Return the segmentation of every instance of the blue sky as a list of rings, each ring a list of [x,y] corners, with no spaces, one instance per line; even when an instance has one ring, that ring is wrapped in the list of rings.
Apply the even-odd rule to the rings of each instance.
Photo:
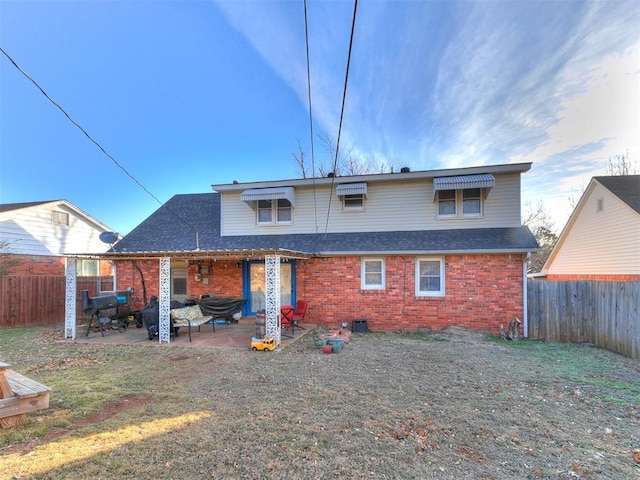
[[[523,176],[523,201],[544,202],[559,232],[571,211],[570,204],[594,175],[603,175],[608,157],[627,152],[636,160],[640,152],[640,3],[633,1],[359,1],[342,132],[341,145],[364,163],[419,170],[533,161],[532,170]],[[310,157],[310,144],[303,1],[56,1],[0,0],[0,45],[57,102],[132,175],[163,203],[176,193],[211,192],[210,184],[295,178],[301,176],[291,155],[298,152],[298,140]],[[97,148],[0,53],[0,203],[66,199],[118,232],[125,234],[160,206]],[[312,97],[316,163],[329,161],[318,135],[337,138],[354,2],[308,0]]]

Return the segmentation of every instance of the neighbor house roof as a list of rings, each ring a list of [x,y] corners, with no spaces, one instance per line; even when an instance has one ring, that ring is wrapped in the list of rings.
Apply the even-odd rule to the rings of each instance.
[[[114,246],[113,256],[155,253],[180,252],[238,252],[264,250],[271,251],[278,250],[303,253],[307,255],[341,255],[374,253],[407,254],[486,252],[529,252],[539,249],[535,239],[527,227],[462,229],[423,231],[341,233],[229,236],[220,236],[220,194],[214,193],[177,195],[173,197]]]
[[[640,175],[624,175],[622,176],[602,176],[594,177],[594,179],[600,183],[615,195],[621,200],[632,208],[638,213],[640,213]]]
[[[25,208],[41,205],[57,201],[55,200],[51,200],[49,201],[28,202],[18,203],[14,203],[0,204],[0,212],[11,211],[20,209]]]
[[[99,229],[105,231],[109,231],[110,227],[102,223],[67,200],[63,199],[55,199],[57,200],[40,201],[16,203],[0,204],[0,213],[16,211],[17,210],[48,205],[59,207],[64,206],[95,225]]]

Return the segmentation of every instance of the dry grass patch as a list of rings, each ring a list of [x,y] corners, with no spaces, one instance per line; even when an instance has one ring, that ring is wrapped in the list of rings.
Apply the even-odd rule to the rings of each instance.
[[[382,479],[439,478],[511,479],[515,478],[584,479],[629,479],[640,474],[634,451],[640,448],[640,368],[638,362],[595,348],[524,341],[508,343],[456,328],[435,334],[357,334],[340,354],[324,355],[313,344],[313,336],[300,340],[284,351],[269,353],[230,350],[75,344],[62,341],[41,329],[0,331],[2,359],[53,388],[52,409],[30,415],[27,424],[10,431],[0,431],[0,477],[13,478],[233,478],[371,478]]]

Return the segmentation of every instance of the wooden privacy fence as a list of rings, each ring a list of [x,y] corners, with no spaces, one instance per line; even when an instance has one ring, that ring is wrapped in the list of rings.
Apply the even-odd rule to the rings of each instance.
[[[0,327],[19,327],[63,323],[65,318],[65,307],[66,283],[65,276],[0,276]],[[80,290],[88,290],[90,296],[96,296],[99,290],[113,290],[113,281],[112,277],[77,277],[76,314],[78,320],[87,318],[81,310]]]
[[[640,282],[557,281],[527,280],[528,320],[528,337],[534,339],[545,339],[576,343],[590,343],[633,358],[640,358]]]

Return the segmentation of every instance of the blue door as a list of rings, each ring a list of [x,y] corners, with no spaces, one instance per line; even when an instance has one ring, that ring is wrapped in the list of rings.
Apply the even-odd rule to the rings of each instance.
[[[243,315],[253,315],[260,310],[264,310],[266,306],[265,295],[266,290],[265,281],[265,265],[264,261],[245,261],[243,264],[243,296],[248,299],[244,307]],[[280,267],[280,284],[281,290],[280,299],[281,305],[293,305],[295,301],[295,260],[282,260]]]

